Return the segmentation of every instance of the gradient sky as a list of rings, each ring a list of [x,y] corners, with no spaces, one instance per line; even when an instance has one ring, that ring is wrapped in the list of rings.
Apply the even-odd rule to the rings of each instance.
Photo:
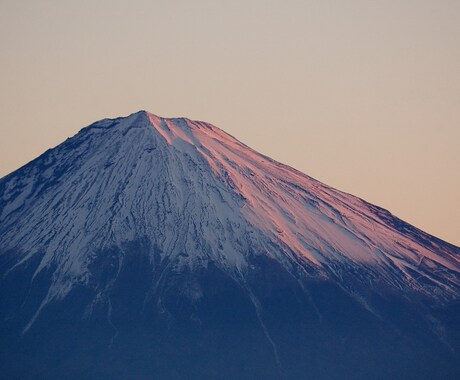
[[[119,1],[115,0],[43,1],[0,0],[0,177],[24,164],[92,122],[102,118],[122,116],[144,108],[160,116],[183,116],[211,122],[261,152],[290,165],[334,187],[354,194],[381,206],[422,229],[460,246],[460,0],[439,0],[255,1]]]

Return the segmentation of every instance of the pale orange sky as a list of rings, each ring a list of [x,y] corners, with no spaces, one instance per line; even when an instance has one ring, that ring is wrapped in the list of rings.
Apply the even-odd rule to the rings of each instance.
[[[21,1],[1,0],[0,5],[0,176],[6,175],[95,120],[125,115],[143,108],[161,116],[185,116],[211,122],[257,150],[294,167],[334,187],[354,194],[383,207],[415,226],[460,246],[460,0],[437,0],[261,1],[115,1]]]

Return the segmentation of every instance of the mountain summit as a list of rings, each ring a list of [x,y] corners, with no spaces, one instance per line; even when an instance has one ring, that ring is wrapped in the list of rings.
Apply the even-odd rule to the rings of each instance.
[[[101,120],[81,130],[77,135],[0,180],[0,336],[0,371],[8,378],[24,378],[255,379],[345,379],[403,379],[454,378],[460,375],[460,249],[417,229],[383,209],[331,187],[260,154],[211,124],[182,118],[166,119],[141,110],[127,117]]]

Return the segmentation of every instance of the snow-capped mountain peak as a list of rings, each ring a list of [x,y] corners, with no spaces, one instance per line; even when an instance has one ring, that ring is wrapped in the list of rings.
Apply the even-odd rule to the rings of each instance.
[[[379,207],[332,188],[292,168],[260,154],[213,125],[184,118],[167,119],[142,110],[127,117],[98,121],[0,181],[0,370],[14,378],[29,378],[21,368],[35,368],[30,372],[49,378],[100,378],[102,373],[111,378],[210,378],[358,378],[408,378],[407,362],[415,369],[413,378],[458,377],[458,304],[460,292],[460,249],[417,229]]]
[[[160,249],[162,255],[177,258],[177,267],[206,265],[209,260],[231,271],[245,271],[248,252],[269,255],[292,269],[300,262],[302,268],[319,276],[334,276],[341,278],[364,269],[388,284],[429,292],[447,293],[458,287],[459,257],[450,253],[455,249],[399,221],[389,213],[360,199],[333,189],[289,167],[261,155],[214,126],[182,118],[166,119],[141,111],[124,118],[102,120],[84,129],[78,134],[2,180],[1,237],[3,248],[20,251],[19,265],[35,255],[44,254],[35,274],[52,265],[56,265],[56,294],[65,294],[74,282],[89,281],[88,268],[100,249],[124,244],[142,237]]]

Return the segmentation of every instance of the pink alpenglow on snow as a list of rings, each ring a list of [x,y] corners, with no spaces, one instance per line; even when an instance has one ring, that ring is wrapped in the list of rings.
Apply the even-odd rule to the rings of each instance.
[[[418,271],[423,264],[431,268],[447,268],[456,272],[460,271],[460,258],[446,254],[443,250],[430,250],[409,236],[401,235],[394,226],[387,223],[387,212],[372,205],[356,197],[334,189],[290,167],[277,162],[255,151],[211,124],[184,119],[166,119],[147,113],[153,128],[161,134],[167,143],[184,152],[190,152],[190,146],[195,147],[193,154],[200,155],[206,160],[216,176],[231,186],[235,193],[241,196],[240,208],[254,227],[268,233],[276,244],[284,248],[284,254],[294,257],[298,255],[316,265],[321,267],[335,261],[348,261],[370,265],[381,268],[381,276],[388,276],[386,269],[396,266],[416,285],[416,276],[427,276]],[[436,278],[429,278],[436,283]]]

